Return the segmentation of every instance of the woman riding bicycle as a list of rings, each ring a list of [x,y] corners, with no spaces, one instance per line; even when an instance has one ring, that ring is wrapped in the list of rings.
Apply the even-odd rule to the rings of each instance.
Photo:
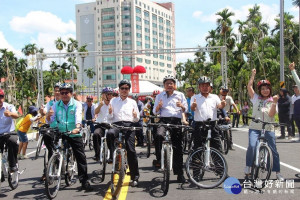
[[[276,107],[277,107],[278,96],[276,95],[272,98],[272,88],[270,82],[267,80],[260,80],[257,84],[258,94],[256,94],[252,86],[256,73],[256,69],[252,69],[252,75],[250,79],[247,87],[251,102],[253,103],[253,112],[252,117],[258,119],[259,117],[262,121],[269,122],[274,122],[274,117],[277,111]],[[259,140],[260,134],[261,134],[262,126],[260,123],[256,123],[252,121],[249,127],[249,140],[248,147],[246,155],[246,166],[244,171],[247,178],[251,172],[251,168],[254,159],[256,146]],[[276,176],[278,180],[283,181],[285,180],[280,173],[280,164],[279,155],[277,151],[275,138],[275,134],[274,129],[272,125],[266,125],[265,137],[273,155],[273,167],[272,171],[276,171]]]

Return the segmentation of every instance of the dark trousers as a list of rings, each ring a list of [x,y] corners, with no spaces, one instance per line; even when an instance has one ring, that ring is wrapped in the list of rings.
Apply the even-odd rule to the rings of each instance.
[[[7,134],[9,135],[5,135],[0,138],[0,148],[2,151],[5,143],[6,143],[8,150],[8,157],[9,167],[12,168],[16,166],[17,162],[18,144],[17,145],[18,136],[16,135],[11,135]],[[0,162],[2,162],[1,160]]]
[[[48,133],[45,133],[43,137],[44,143],[48,151],[48,160],[50,160],[50,158],[51,158],[53,154],[54,144],[54,133],[52,132]]]
[[[235,124],[237,128],[238,128],[240,117],[241,116],[237,113],[233,113],[233,118],[232,127],[235,127]]]
[[[103,137],[105,133],[105,129],[102,128],[98,126],[96,126],[95,129],[93,136],[93,144],[95,153],[95,157],[98,157],[99,159],[100,155],[100,149],[101,141],[101,137]]]
[[[293,113],[291,116],[290,122],[291,120],[291,124],[292,134],[291,134],[294,138],[295,136],[295,124],[294,123],[295,121]]]
[[[137,156],[135,148],[135,132],[133,131],[123,131],[124,136],[125,140],[125,147],[127,152],[127,156],[129,168],[130,172],[131,180],[137,179],[139,177],[139,173]],[[107,141],[111,154],[110,152],[111,159],[112,157],[115,149],[114,140],[118,138],[120,130],[118,129],[112,128],[114,129],[110,129],[107,133]],[[134,123],[128,122],[116,122],[115,124],[122,126],[129,127],[134,126]]]
[[[70,138],[72,137],[63,136],[63,139],[67,141],[68,143],[72,148],[75,158],[77,162],[78,173],[78,177],[81,183],[83,184],[88,180],[87,169],[87,163],[86,156],[84,152],[84,148],[83,144],[82,137],[76,137]]]
[[[138,145],[140,145],[144,143],[144,140],[143,129],[139,130],[136,131],[136,136]],[[143,127],[143,122],[142,120],[134,124],[135,127]]]
[[[287,124],[288,136],[292,136],[292,131],[291,124],[290,120],[289,115],[278,115],[279,117],[279,122],[282,123],[283,123]],[[281,136],[284,137],[285,137],[285,126],[281,126]]]
[[[243,114],[242,116],[243,124],[248,126],[248,121],[247,114]]]
[[[203,128],[203,124],[204,123],[195,121],[195,126],[193,134],[194,148],[195,149],[202,146],[206,141],[207,136],[208,132],[209,131]],[[213,128],[211,134],[211,139],[210,146],[218,150],[222,149],[221,148],[221,146],[219,138],[220,137],[218,132]],[[212,122],[212,124],[213,126],[215,122]]]
[[[173,150],[173,164],[174,174],[177,175],[183,175],[183,171],[182,167],[183,163],[182,140],[183,137],[181,128],[171,128],[170,130],[172,146]],[[158,126],[156,137],[158,148],[158,150],[156,150],[156,155],[158,163],[159,162],[161,161],[161,154],[162,144],[166,132],[166,128],[163,126]],[[160,123],[164,124],[168,123],[170,124],[181,125],[181,119],[179,118],[161,118]]]
[[[294,115],[294,119],[298,128],[299,134],[300,137],[300,115]]]

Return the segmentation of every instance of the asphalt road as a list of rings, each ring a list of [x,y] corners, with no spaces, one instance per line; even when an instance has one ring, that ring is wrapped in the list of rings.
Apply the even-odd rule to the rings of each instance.
[[[293,189],[286,187],[286,183],[276,185],[276,180],[275,173],[272,173],[273,185],[265,189],[264,193],[258,193],[252,190],[247,189],[243,189],[240,194],[236,195],[227,193],[223,188],[223,184],[217,188],[211,189],[199,189],[193,186],[189,183],[183,184],[176,183],[176,176],[171,175],[171,182],[169,192],[165,197],[160,190],[160,182],[162,174],[152,166],[152,161],[155,157],[153,154],[148,160],[145,156],[146,148],[137,147],[137,151],[139,156],[139,163],[140,175],[139,186],[134,188],[128,186],[129,177],[125,177],[125,181],[118,199],[126,199],[130,200],[145,199],[158,199],[167,200],[182,199],[186,200],[207,199],[255,199],[260,198],[273,200],[276,199],[299,199],[300,191],[300,163],[299,159],[300,145],[298,141],[292,141],[285,139],[277,141],[277,147],[280,155],[281,167],[281,172],[284,177],[294,182]],[[29,159],[19,161],[20,166],[20,170],[26,169],[20,178],[19,188],[12,191],[8,185],[7,181],[2,184],[0,199],[46,199],[44,183],[40,182],[40,178],[43,170],[43,160],[42,155],[44,151],[41,152],[41,157],[36,160],[32,160],[33,156],[34,158],[36,141],[30,141],[28,149]],[[88,163],[88,171],[91,183],[94,188],[94,192],[85,192],[80,190],[80,185],[79,181],[70,187],[66,187],[63,180],[62,185],[60,190],[56,199],[110,199],[109,189],[111,165],[108,165],[106,179],[101,184],[97,174],[100,168],[100,164],[91,159],[94,153],[86,148],[86,152]],[[233,129],[233,138],[235,147],[235,151],[231,151],[225,157],[229,168],[228,176],[238,178],[241,184],[244,180],[244,176],[243,172],[245,164],[246,151],[248,140],[248,129],[243,128]],[[185,154],[184,161],[187,157]]]

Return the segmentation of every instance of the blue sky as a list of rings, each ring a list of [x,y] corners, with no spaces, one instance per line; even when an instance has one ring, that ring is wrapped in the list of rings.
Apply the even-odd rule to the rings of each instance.
[[[61,37],[66,40],[69,36],[75,38],[76,32],[75,9],[75,5],[79,3],[90,2],[94,0],[0,0],[0,48],[7,48],[14,51],[19,57],[22,56],[21,50],[27,43],[36,43],[38,47],[44,47],[45,52],[57,52],[54,45],[54,41],[57,37]],[[256,4],[260,5],[263,16],[263,20],[268,23],[272,27],[274,24],[274,19],[279,13],[280,0],[215,0],[211,1],[203,0],[169,0],[175,4],[176,24],[176,47],[184,48],[185,47],[196,47],[199,45],[205,45],[205,38],[209,30],[216,28],[216,21],[217,17],[215,13],[224,9],[228,8],[236,14],[232,19],[234,23],[238,19],[244,20],[248,13],[248,9],[252,7]],[[295,16],[295,21],[298,22],[299,15],[298,8],[292,6],[291,0],[285,0],[285,11]],[[178,61],[185,61],[185,59],[191,57],[191,54],[181,54],[177,56]],[[170,2],[166,1],[159,0],[155,2]]]

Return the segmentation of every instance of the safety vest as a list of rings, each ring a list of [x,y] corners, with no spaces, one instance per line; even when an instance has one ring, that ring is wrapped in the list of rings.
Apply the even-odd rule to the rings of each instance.
[[[58,130],[62,132],[71,131],[76,128],[75,116],[76,110],[76,99],[75,101],[72,97],[69,103],[66,111],[64,104],[61,99],[58,103],[55,104],[56,108],[56,120],[58,124]],[[73,134],[69,136],[71,137],[80,137],[81,135],[81,133],[77,133],[79,134]]]

